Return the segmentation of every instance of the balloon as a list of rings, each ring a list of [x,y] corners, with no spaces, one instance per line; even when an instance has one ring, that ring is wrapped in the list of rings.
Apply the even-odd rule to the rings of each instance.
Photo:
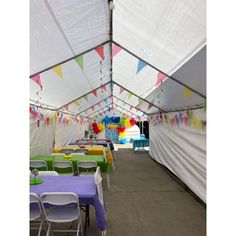
[[[120,132],[119,135],[119,137],[124,138],[126,137],[126,132]]]
[[[124,122],[125,129],[126,128],[130,128],[131,126],[129,118],[128,120],[127,118]]]
[[[130,125],[133,126],[135,125],[136,121],[134,118],[131,118],[130,121]]]

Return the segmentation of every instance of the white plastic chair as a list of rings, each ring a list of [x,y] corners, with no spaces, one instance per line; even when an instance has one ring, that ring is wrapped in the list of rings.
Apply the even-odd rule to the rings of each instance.
[[[68,168],[71,168],[71,172],[61,173],[58,171],[59,175],[74,175],[74,171],[73,164],[71,161],[54,161],[53,160],[52,165],[54,171],[62,169],[61,170]]]
[[[98,162],[94,161],[90,160],[92,161],[78,161],[77,164],[77,168],[78,174],[82,176],[83,175],[92,175],[95,173],[90,171],[92,170],[94,170],[92,169],[97,168],[97,163]],[[81,168],[84,170],[80,171],[80,169]]]
[[[103,207],[104,207],[103,189],[102,188],[102,179],[100,170],[100,166],[99,168],[98,166],[94,175],[94,178],[96,186],[98,196],[99,200]],[[106,230],[104,231],[102,231],[102,236],[105,236],[106,234]],[[106,219],[106,214],[105,217]]]
[[[81,231],[81,236],[83,236],[83,231],[82,218],[81,216],[79,200],[78,196],[74,193],[70,192],[46,192],[41,194],[40,198],[42,205],[43,212],[48,223],[48,228],[46,236],[50,236],[50,232],[76,232],[76,235],[78,236]],[[71,222],[75,221],[76,219],[78,222],[77,230],[70,230],[72,229],[64,230],[51,230],[52,223],[64,223]],[[47,210],[46,206],[50,203],[50,208],[51,209]]]
[[[38,175],[45,176],[58,176],[59,174],[55,171],[38,171]]]
[[[43,224],[43,217],[41,207],[40,200],[38,196],[34,193],[30,193],[30,223],[35,224],[39,224],[39,227],[30,227],[30,229],[38,229],[38,236],[40,236]]]
[[[47,171],[48,169],[47,162],[43,160],[30,160],[30,168],[34,169],[45,168]]]

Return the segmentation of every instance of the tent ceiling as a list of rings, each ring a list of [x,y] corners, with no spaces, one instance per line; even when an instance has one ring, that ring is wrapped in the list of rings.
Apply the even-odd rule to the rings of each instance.
[[[90,0],[86,1],[80,0],[33,0],[30,2],[31,8],[31,61],[30,100],[38,104],[52,107],[59,110],[92,118],[104,113],[117,114],[124,113],[130,116],[142,117],[152,113],[156,113],[160,110],[169,111],[177,109],[194,107],[203,105],[205,98],[197,93],[187,91],[187,97],[184,85],[177,82],[179,81],[205,95],[205,46],[205,1],[181,0],[177,2],[160,0],[142,1],[138,4],[134,4],[131,0],[123,1],[115,0],[115,9],[113,13],[113,42],[107,42],[109,38],[109,9],[107,0]],[[178,81],[165,77],[162,83],[158,83],[158,79],[162,74],[159,69],[167,74],[176,71],[173,75]],[[125,47],[111,59],[112,47],[117,43]],[[153,66],[146,65],[138,72],[140,58]],[[40,77],[40,81],[36,81],[31,78],[36,75]],[[193,55],[191,60],[179,67]]]
[[[161,70],[170,75],[188,59],[193,55],[205,44],[206,38],[206,2],[203,0],[180,0],[176,1],[158,0],[142,0],[136,1],[128,0],[124,1],[120,0],[116,0],[115,3],[116,8],[113,13],[113,37],[114,41],[122,45],[145,60],[154,65]]]

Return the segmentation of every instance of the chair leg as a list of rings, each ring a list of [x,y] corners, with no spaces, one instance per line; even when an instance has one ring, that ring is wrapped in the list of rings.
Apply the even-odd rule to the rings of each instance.
[[[115,164],[113,160],[112,162],[112,166],[113,172],[115,169]]]
[[[104,231],[102,231],[102,236],[106,236],[106,230]]]
[[[110,189],[110,180],[109,173],[106,173],[107,181],[107,188]]]
[[[48,228],[46,236],[50,236],[51,224],[51,222],[49,222]]]
[[[40,223],[39,231],[38,232],[38,236],[40,236],[42,228],[43,222],[42,220]]]

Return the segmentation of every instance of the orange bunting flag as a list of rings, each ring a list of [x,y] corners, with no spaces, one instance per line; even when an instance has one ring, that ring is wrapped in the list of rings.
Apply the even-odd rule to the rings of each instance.
[[[62,70],[62,65],[58,65],[58,66],[53,67],[53,71],[61,78],[63,77]]]
[[[98,47],[95,49],[98,54],[101,58],[103,61],[105,58],[104,54],[104,50],[103,46],[99,46],[101,47]]]

